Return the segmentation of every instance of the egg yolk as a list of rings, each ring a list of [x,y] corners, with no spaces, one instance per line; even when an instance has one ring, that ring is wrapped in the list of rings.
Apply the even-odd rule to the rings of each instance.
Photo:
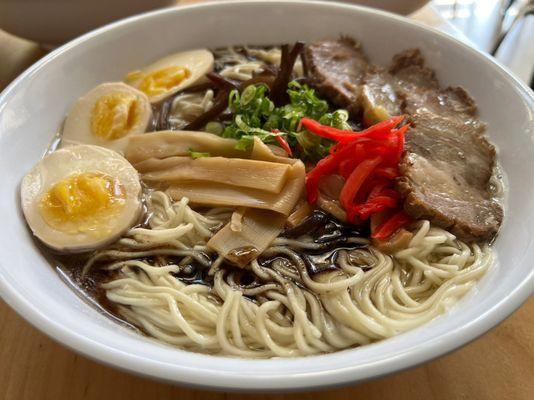
[[[190,71],[187,68],[178,66],[173,66],[165,68],[141,76],[141,80],[138,84],[138,89],[142,91],[149,96],[156,96],[167,92],[177,86],[191,75]]]
[[[106,234],[105,226],[119,214],[125,204],[125,192],[120,183],[109,176],[95,173],[82,173],[71,176],[56,183],[42,198],[40,204],[40,211],[43,218],[50,226],[61,231],[70,233],[83,232],[93,232],[97,234]]]
[[[113,93],[103,96],[96,102],[92,111],[91,122],[91,129],[93,134],[98,137],[105,140],[115,140],[124,137],[139,121],[141,112],[139,102],[136,96],[130,93]]]

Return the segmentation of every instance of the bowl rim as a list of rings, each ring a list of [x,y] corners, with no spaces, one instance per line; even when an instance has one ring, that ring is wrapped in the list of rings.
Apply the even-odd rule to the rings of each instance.
[[[19,292],[0,273],[0,296],[25,320],[54,340],[87,357],[102,363],[131,373],[197,388],[239,391],[283,391],[308,390],[338,386],[375,378],[413,367],[448,353],[472,341],[500,323],[524,303],[534,291],[534,268],[516,287],[485,312],[457,329],[440,335],[390,359],[385,359],[370,365],[355,365],[348,368],[338,368],[292,375],[244,376],[229,373],[217,368],[194,368],[176,364],[169,365],[109,347],[77,332],[48,317]],[[68,50],[94,38],[105,32],[150,18],[165,14],[180,13],[184,10],[232,7],[236,3],[252,5],[258,3],[299,4],[303,6],[318,6],[351,10],[364,14],[378,14],[399,24],[416,26],[424,35],[430,33],[455,44],[490,65],[494,70],[504,72],[505,77],[529,103],[534,105],[534,92],[525,84],[516,78],[508,69],[486,54],[447,33],[395,14],[358,5],[322,0],[311,2],[304,0],[232,0],[221,2],[212,0],[196,4],[182,5],[143,13],[117,21],[87,33],[59,47],[31,66],[12,82],[0,95],[0,113],[4,103],[15,93],[19,84],[35,75],[42,66],[59,57]],[[166,368],[173,371],[172,376]],[[257,360],[246,360],[253,363]]]

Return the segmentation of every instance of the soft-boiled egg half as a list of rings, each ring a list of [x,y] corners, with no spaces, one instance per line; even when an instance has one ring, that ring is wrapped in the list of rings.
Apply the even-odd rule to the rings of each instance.
[[[173,54],[165,57],[148,66],[141,70],[131,72],[126,76],[125,81],[129,84],[138,89],[147,95],[151,103],[156,103],[168,97],[197,83],[203,79],[207,73],[213,71],[214,61],[213,53],[206,49],[199,49]]]
[[[121,153],[127,144],[129,135],[145,133],[152,118],[152,109],[147,96],[140,91],[121,82],[114,82],[99,85],[77,100],[70,111],[65,121],[62,137],[65,142],[92,144],[110,148]]]
[[[58,150],[42,159],[24,178],[21,185],[21,199],[23,212],[27,222],[32,231],[44,244],[57,251],[74,253],[97,249],[114,241],[137,222],[141,213],[141,187],[138,174],[128,161],[116,152],[102,147],[90,145],[77,145]]]

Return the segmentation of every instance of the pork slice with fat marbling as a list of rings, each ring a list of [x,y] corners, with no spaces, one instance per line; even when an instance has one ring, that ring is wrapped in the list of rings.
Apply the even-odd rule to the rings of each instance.
[[[304,52],[304,61],[309,74],[310,82],[319,92],[337,106],[345,108],[354,116],[359,115],[361,111],[359,101],[362,83],[369,65],[358,41],[350,38],[342,38],[337,40],[327,40],[314,42],[307,45]]]
[[[348,108],[353,118],[362,117],[366,126],[393,115],[406,114],[412,126],[406,135],[406,151],[400,163],[401,176],[397,186],[403,197],[405,211],[415,219],[428,219],[436,225],[448,229],[461,239],[469,242],[493,239],[503,219],[503,209],[499,202],[493,198],[489,183],[495,166],[495,149],[484,136],[485,126],[479,119],[476,104],[466,91],[459,87],[440,89],[435,72],[427,66],[419,49],[408,49],[394,56],[391,66],[387,70],[369,64],[358,42],[347,37],[337,40],[318,41],[307,45],[304,58],[310,75],[310,82],[319,92],[337,106]]]
[[[485,125],[479,120],[475,103],[464,89],[458,87],[443,89],[417,88],[405,94],[403,111],[410,116],[412,127],[406,135],[406,151],[400,163],[401,178],[398,183],[398,188],[404,199],[404,209],[411,216],[418,219],[428,219],[436,225],[448,229],[461,239],[467,242],[489,240],[495,236],[502,221],[503,213],[502,206],[494,199],[489,185],[495,164],[495,149],[484,136]]]

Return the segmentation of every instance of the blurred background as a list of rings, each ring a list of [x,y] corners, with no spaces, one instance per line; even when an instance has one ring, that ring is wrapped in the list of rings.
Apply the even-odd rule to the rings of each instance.
[[[27,67],[52,49],[90,30],[118,19],[153,9],[199,2],[204,0],[0,0],[0,84],[0,91]],[[425,24],[449,33],[480,50],[493,55],[503,64],[513,71],[515,75],[532,87],[534,64],[534,0],[345,0],[345,2],[356,3],[383,9],[407,16]]]

